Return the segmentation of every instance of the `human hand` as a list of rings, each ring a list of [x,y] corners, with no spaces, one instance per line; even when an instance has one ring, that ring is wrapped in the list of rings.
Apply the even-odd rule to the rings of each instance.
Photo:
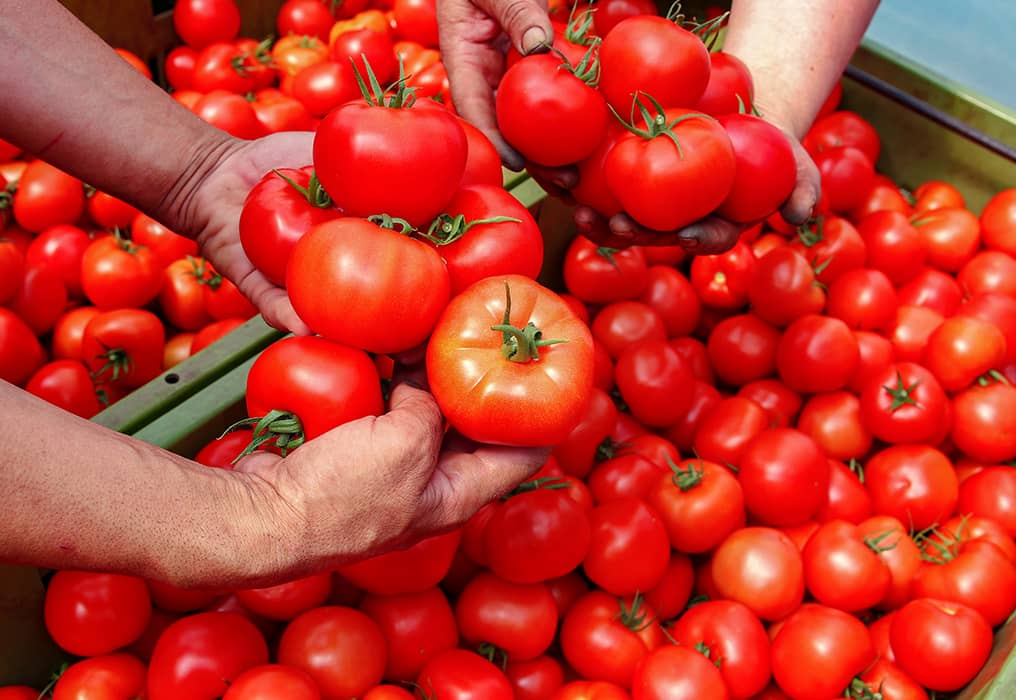
[[[485,504],[505,494],[540,468],[550,451],[544,448],[515,448],[468,444],[444,432],[442,416],[431,394],[403,383],[394,386],[388,413],[347,423],[302,445],[285,458],[266,452],[257,452],[240,462],[235,470],[248,476],[248,495],[257,505],[258,520],[277,531],[275,552],[259,554],[248,566],[263,566],[267,560],[269,568],[248,573],[246,585],[276,583],[399,548],[460,525]]]
[[[494,102],[494,92],[505,70],[505,53],[508,42],[523,55],[546,50],[553,38],[553,28],[547,12],[547,0],[437,0],[437,13],[442,58],[449,77],[453,102],[459,114],[479,128],[496,147],[504,164],[512,170],[521,170],[525,164],[522,156],[508,145],[498,130]]]
[[[179,231],[194,234],[202,253],[222,275],[231,280],[258,309],[269,325],[301,335],[311,334],[310,330],[294,311],[286,291],[272,283],[254,267],[244,252],[239,237],[239,218],[248,192],[273,168],[286,167],[298,168],[312,163],[313,132],[286,132],[251,141],[229,138],[223,140],[207,154],[206,161],[197,168],[192,182],[181,188],[180,200],[173,203],[173,216]]]

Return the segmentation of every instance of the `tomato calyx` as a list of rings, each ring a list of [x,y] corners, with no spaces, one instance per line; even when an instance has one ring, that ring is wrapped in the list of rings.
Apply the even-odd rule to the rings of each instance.
[[[890,413],[894,413],[901,408],[908,405],[915,406],[919,406],[918,402],[913,398],[913,394],[920,384],[920,380],[918,379],[908,386],[905,383],[900,372],[896,371],[897,384],[894,388],[888,385],[883,385],[883,389],[891,395],[892,401],[888,409]]]
[[[683,149],[677,136],[673,130],[676,126],[684,121],[695,118],[714,119],[705,113],[694,112],[683,114],[668,122],[665,110],[657,100],[647,93],[637,90],[633,97],[632,114],[629,121],[624,120],[609,104],[608,107],[621,124],[630,132],[648,140],[662,136],[666,137],[673,141],[680,157],[684,157]],[[637,126],[633,113],[637,107],[647,128],[641,128]],[[655,117],[642,102],[639,96],[644,96],[652,105],[656,112]]]
[[[110,233],[116,242],[118,247],[125,252],[134,255],[143,247],[135,244],[123,235],[123,233],[119,227],[114,227]]]
[[[107,371],[112,371],[111,381],[116,381],[122,376],[127,374],[131,371],[132,363],[132,359],[126,350],[122,348],[111,348],[102,343],[104,352],[95,356],[98,359],[104,359],[105,363],[97,371],[92,374],[93,382],[103,376]]]
[[[848,469],[857,476],[861,484],[865,484],[865,474],[863,466],[856,458],[851,458],[847,465]]]
[[[632,631],[637,632],[646,629],[654,623],[654,618],[647,619],[647,615],[642,611],[643,605],[643,595],[640,593],[636,593],[630,606],[626,605],[624,599],[618,599],[619,611],[613,618]]]
[[[695,651],[701,654],[715,666],[719,669],[722,668],[722,657],[713,658],[713,650],[703,641],[699,641],[694,647]]]
[[[619,265],[614,257],[621,249],[604,246],[598,246],[594,252],[599,255],[609,262],[614,268],[619,268]]]
[[[381,86],[365,54],[361,54],[367,74],[368,81],[365,82],[353,58],[350,58],[356,80],[362,95],[368,105],[396,109],[408,108],[412,107],[416,100],[415,95],[416,88],[407,86],[408,75],[406,75],[403,60],[399,58],[399,77],[393,84],[386,89]]]
[[[51,672],[49,680],[46,686],[39,693],[38,698],[44,698],[49,697],[59,680],[69,668],[71,664],[67,662],[62,662],[58,668]]]
[[[274,40],[274,36],[269,36],[262,40],[252,51],[244,51],[232,57],[230,61],[231,68],[242,78],[248,77],[253,71],[252,67],[247,63],[251,58],[256,63],[269,68],[276,68],[270,52]]]
[[[850,700],[884,700],[884,697],[881,684],[878,691],[873,691],[865,682],[858,678],[854,678],[846,690],[844,697]]]
[[[593,38],[582,58],[577,65],[573,66],[565,55],[558,49],[551,47],[551,51],[564,61],[558,68],[569,71],[577,78],[590,87],[597,88],[600,76],[600,63],[597,55],[598,47],[601,42],[600,38]]]
[[[272,172],[282,179],[289,185],[303,196],[311,206],[322,209],[327,209],[334,206],[332,199],[324,189],[317,177],[315,172],[311,172],[310,179],[307,187],[303,187],[290,178],[283,174],[277,169],[273,168]]]
[[[689,21],[678,21],[679,25],[686,29],[697,36],[711,53],[720,50],[720,43],[719,39],[723,28],[729,18],[730,12],[727,11],[712,19],[700,22],[693,19]]]
[[[487,642],[482,642],[477,649],[477,653],[490,662],[500,667],[503,672],[506,669],[508,661],[508,655],[506,651],[491,643]]]
[[[700,459],[697,468],[695,463],[691,462],[687,469],[682,469],[667,455],[666,460],[669,467],[673,473],[672,478],[672,483],[684,493],[700,485],[704,476],[704,469],[701,468],[702,464]]]
[[[629,446],[628,442],[616,441],[609,436],[606,436],[597,447],[594,458],[597,463],[612,459],[622,454]]]
[[[406,220],[386,214],[368,215],[367,220],[381,228],[394,231],[403,235],[409,236],[416,232],[415,228]]]
[[[447,214],[440,214],[431,224],[426,233],[416,232],[419,236],[437,246],[449,245],[459,240],[473,227],[479,225],[502,223],[521,223],[520,219],[512,217],[498,216],[474,220],[467,223],[465,216],[461,214],[454,216]]]
[[[887,538],[893,534],[894,530],[890,529],[879,534],[864,539],[863,542],[867,547],[877,554],[895,549],[897,542],[887,545],[882,544]]]
[[[601,40],[591,33],[593,26],[593,11],[587,8],[575,16],[578,5],[574,5],[571,9],[569,19],[564,32],[564,38],[570,43],[581,46],[592,46]]]
[[[797,234],[798,238],[803,245],[808,248],[813,247],[824,240],[824,235],[823,231],[824,221],[824,217],[815,217],[800,225],[797,230]]]
[[[509,284],[505,281],[506,305],[502,323],[490,327],[490,330],[502,333],[502,356],[507,360],[519,363],[526,363],[540,360],[540,348],[566,342],[564,339],[542,339],[542,330],[530,321],[521,329],[511,324],[510,318],[511,300]]]
[[[542,477],[522,482],[510,492],[502,497],[502,501],[506,501],[512,497],[526,493],[542,489],[551,490],[559,490],[568,488],[567,481],[558,477]]]
[[[235,464],[243,457],[256,451],[267,443],[273,443],[283,457],[304,443],[305,437],[303,426],[298,416],[288,411],[275,409],[260,417],[252,417],[241,420],[228,427],[220,438],[233,431],[252,427],[252,438],[245,448],[231,463]]]
[[[997,370],[992,369],[976,379],[977,384],[982,387],[986,387],[993,383],[1009,384],[1010,383],[1006,377]]]

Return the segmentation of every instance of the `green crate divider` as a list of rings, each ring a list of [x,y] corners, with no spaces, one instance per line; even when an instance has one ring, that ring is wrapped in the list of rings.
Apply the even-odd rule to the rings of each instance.
[[[968,686],[956,696],[956,700],[1010,700],[1016,697],[1016,641],[1016,616],[1012,616],[1009,621],[996,632],[995,641],[991,655],[985,666]]]
[[[268,326],[258,315],[221,339],[162,374],[98,414],[93,418],[95,422],[122,433],[136,434],[145,426],[171,410],[183,401],[225,374],[284,334]]]

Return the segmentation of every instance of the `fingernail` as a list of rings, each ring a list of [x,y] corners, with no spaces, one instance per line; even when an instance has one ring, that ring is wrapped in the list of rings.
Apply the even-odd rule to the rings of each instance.
[[[523,35],[521,43],[522,51],[523,55],[529,55],[541,49],[546,49],[547,39],[545,31],[539,27],[530,27]]]
[[[682,248],[692,250],[698,248],[702,242],[698,238],[692,235],[690,236],[680,235],[678,238],[678,243]]]

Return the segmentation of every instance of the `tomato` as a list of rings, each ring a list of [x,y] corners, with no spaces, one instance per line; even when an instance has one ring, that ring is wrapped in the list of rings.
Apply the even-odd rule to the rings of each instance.
[[[573,681],[562,686],[556,693],[551,696],[551,700],[631,700],[630,695],[621,687],[616,684],[602,681]]]
[[[635,452],[626,452],[605,459],[597,464],[588,477],[586,481],[591,497],[596,504],[601,504],[621,498],[630,497],[645,498],[654,486],[659,477],[664,471],[660,466],[644,456]]]
[[[165,268],[159,298],[159,304],[169,323],[176,328],[188,331],[197,331],[213,321],[206,310],[204,290],[201,281],[205,276],[207,263],[202,259],[188,257],[175,261]]]
[[[894,181],[884,175],[876,174],[864,197],[849,213],[849,218],[855,222],[859,221],[870,214],[879,211],[889,210],[896,211],[908,216],[912,213],[913,208],[911,204]]]
[[[0,700],[37,700],[41,692],[28,686],[4,686],[0,688]]]
[[[192,88],[202,93],[209,93],[215,90],[224,90],[231,93],[244,94],[251,92],[256,88],[255,78],[244,64],[246,55],[238,42],[214,42],[201,49],[196,58],[192,81]]]
[[[858,345],[860,356],[859,364],[847,387],[856,395],[860,395],[869,379],[876,374],[881,372],[890,366],[894,359],[894,349],[890,340],[878,333],[869,331],[858,330],[853,333]]]
[[[500,157],[496,149],[487,136],[471,123],[460,118],[459,123],[463,127],[467,140],[467,159],[461,182],[462,187],[473,185],[484,185],[501,186],[503,181],[503,175]]]
[[[127,229],[139,212],[136,208],[104,192],[96,190],[88,196],[86,204],[89,217],[102,229],[111,230],[115,228]]]
[[[137,214],[131,225],[131,241],[139,246],[145,246],[151,250],[162,267],[166,267],[173,262],[189,255],[198,256],[198,247],[195,241],[175,233],[145,214]]]
[[[500,275],[520,275],[535,279],[541,270],[543,259],[543,239],[537,223],[526,207],[500,185],[468,185],[459,190],[427,231],[429,241],[435,245],[447,267],[453,297],[461,293],[472,284],[488,277]]]
[[[166,57],[164,67],[167,83],[175,91],[193,90],[193,79],[194,70],[197,61],[198,51],[191,46],[181,45],[170,50]]]
[[[813,159],[821,174],[822,196],[821,205],[834,212],[845,214],[860,204],[874,180],[874,164],[863,151],[850,145],[825,149],[813,155]]]
[[[79,299],[82,295],[81,281],[82,265],[82,257],[93,240],[84,230],[72,225],[62,224],[47,228],[32,240],[24,259],[28,266],[45,266],[54,271],[62,282],[69,297]],[[14,280],[18,277],[12,273],[10,279]]]
[[[545,655],[529,661],[515,662],[508,663],[504,670],[506,676],[512,686],[515,700],[548,700],[564,683],[564,673],[560,663],[554,657]]]
[[[822,525],[810,538],[802,553],[806,586],[814,598],[824,605],[848,612],[858,612],[874,606],[883,600],[889,590],[892,579],[890,570],[879,557],[878,552],[884,545],[866,536],[862,529],[844,520],[832,520]]]
[[[381,106],[370,102],[350,102],[329,113],[318,127],[314,142],[314,166],[321,183],[335,202],[349,216],[366,216],[386,214],[405,219],[416,226],[427,225],[446,206],[460,185],[466,162],[467,138],[456,117],[446,110],[429,106],[403,107],[398,93]],[[442,143],[443,157],[435,162],[428,156],[434,143]]]
[[[141,309],[119,309],[100,312],[89,321],[82,336],[82,358],[97,381],[121,388],[136,388],[161,374],[165,334],[163,324],[154,313]]]
[[[963,265],[957,274],[956,281],[961,288],[965,290],[969,296],[985,293],[997,293],[1016,297],[1016,258],[1006,252],[991,250],[983,250],[975,255]]]
[[[740,241],[729,250],[719,255],[697,256],[691,262],[690,279],[697,292],[704,307],[715,309],[731,310],[739,309],[748,303],[753,266],[756,262],[752,248],[745,243]]]
[[[227,132],[236,138],[251,140],[264,136],[267,132],[259,120],[250,103],[241,95],[223,89],[215,89],[205,94],[193,105],[193,111],[205,121]]]
[[[360,603],[359,608],[376,623],[384,638],[387,651],[384,679],[406,682],[414,680],[427,662],[438,654],[457,646],[459,635],[454,613],[444,593],[435,586],[420,591],[387,595],[367,594]]]
[[[965,514],[953,516],[939,527],[937,532],[932,534],[921,543],[932,559],[941,559],[944,550],[939,549],[943,544],[951,555],[968,542],[989,543],[1010,561],[1016,563],[1016,543],[1009,535],[1004,526],[993,518]]]
[[[830,215],[826,215],[811,220],[799,228],[796,237],[791,240],[789,247],[802,255],[814,267],[817,280],[822,284],[830,285],[838,279],[844,272],[865,266],[867,253],[867,244],[859,231],[846,219]]]
[[[512,687],[502,670],[489,661],[474,653],[463,649],[451,649],[432,658],[424,667],[415,681],[416,697],[422,700],[426,698],[439,698],[447,700],[513,700],[514,696]]]
[[[590,327],[594,338],[599,341],[613,359],[618,360],[628,349],[637,348],[646,343],[652,343],[657,345],[666,343],[666,330],[662,317],[651,307],[638,301],[619,301],[608,304],[600,309],[593,320]]]
[[[354,67],[369,85],[369,77],[368,66],[375,76],[377,81],[382,87],[386,87],[399,77],[399,65],[394,50],[393,39],[390,33],[378,31],[368,28],[361,28],[339,34],[331,40],[329,56],[331,60],[342,65]]]
[[[287,0],[279,9],[276,18],[277,35],[282,38],[280,42],[290,35],[315,37],[322,42],[327,43],[330,31],[335,21],[332,11],[327,5],[319,0]]]
[[[67,293],[57,271],[45,266],[35,266],[28,264],[26,268],[18,291],[10,302],[10,308],[38,335],[42,335],[50,331],[67,306]]]
[[[647,426],[666,427],[679,421],[687,410],[690,399],[690,390],[695,379],[691,369],[682,357],[663,340],[647,340],[629,345],[620,355],[615,368],[615,381],[623,399],[634,417]]]
[[[989,467],[961,481],[956,512],[962,515],[971,514],[990,518],[1003,527],[1010,537],[1016,537],[1016,473],[1007,467]]]
[[[110,653],[134,642],[144,631],[151,613],[151,601],[144,581],[137,577],[65,570],[53,574],[46,591],[44,610],[46,628],[53,640],[65,651],[78,656],[96,656]]]
[[[395,0],[392,8],[395,21],[395,34],[399,39],[416,41],[425,46],[434,48],[438,47],[438,28],[436,14],[436,8],[434,0]]]
[[[206,264],[203,277],[199,280],[203,288],[202,293],[205,308],[212,319],[220,321],[236,318],[247,320],[258,314],[257,310],[232,282],[214,270],[210,264]]]
[[[1006,337],[1006,363],[1016,362],[1016,299],[1001,294],[992,293],[976,295],[964,303],[957,313],[961,315],[974,317],[989,321],[998,327]]]
[[[963,604],[979,612],[990,626],[997,626],[1004,622],[1016,607],[1016,566],[1002,550],[987,540],[975,539],[956,543],[950,546],[936,542],[927,555],[930,559],[917,573],[912,586],[912,596],[916,598],[926,597]]]
[[[709,79],[704,92],[694,108],[715,117],[732,114],[739,112],[742,104],[747,110],[754,102],[754,87],[750,70],[745,63],[732,54],[721,51],[714,51],[709,54],[710,60]]]
[[[689,108],[694,106],[704,94],[709,81],[710,71],[709,51],[698,37],[672,21],[657,16],[643,15],[623,20],[606,32],[599,53],[601,68],[599,88],[612,108],[619,114],[626,117],[634,112],[634,96],[638,92],[651,97],[665,108]],[[603,23],[599,16],[593,15],[599,34]],[[668,230],[677,226],[661,226],[659,230]]]
[[[822,700],[840,695],[855,676],[867,669],[876,658],[869,634],[863,623],[855,617],[836,609],[807,603],[785,621],[772,642],[773,675],[777,684],[792,697],[799,700]],[[815,669],[822,669],[822,673],[814,673]]]
[[[21,287],[25,264],[25,254],[12,242],[4,238],[0,238],[0,304],[7,304],[15,295]]]
[[[770,427],[791,427],[797,418],[803,405],[802,396],[788,387],[777,379],[762,379],[744,384],[738,391],[737,396],[749,399],[759,405],[768,413],[770,420]]]
[[[323,117],[334,109],[355,99],[360,93],[350,65],[327,60],[303,68],[293,77],[290,92],[305,108],[311,117]]]
[[[173,26],[183,42],[196,49],[200,49],[214,42],[221,41],[230,41],[236,37],[239,31],[241,22],[240,12],[233,0],[182,0],[175,5],[173,15]]]
[[[790,388],[802,393],[812,393],[837,390],[846,386],[856,370],[859,362],[859,351],[857,342],[847,325],[838,319],[809,313],[792,322],[784,332],[777,349],[777,367],[781,378]]]
[[[936,691],[951,691],[958,690],[972,680],[988,658],[992,647],[992,632],[990,626],[979,613],[963,605],[927,598],[917,598],[898,611],[891,625],[890,638],[897,665],[923,686]],[[928,663],[929,659],[948,659],[948,663]]]
[[[867,252],[867,266],[884,272],[895,285],[899,285],[910,280],[920,272],[927,258],[927,252],[920,234],[905,214],[898,211],[878,211],[867,216],[858,222],[857,229],[865,244]]]
[[[769,376],[775,372],[777,349],[780,339],[780,332],[754,314],[742,314],[729,317],[718,323],[709,335],[707,347],[710,363],[717,375],[725,384],[737,387]]]
[[[268,649],[263,637],[253,623],[237,613],[206,612],[181,618],[167,628],[157,643],[150,662],[148,678],[148,699],[153,700],[166,700],[183,697],[205,700],[222,697],[231,682],[247,669],[266,664],[268,660]]]
[[[731,141],[736,163],[734,180],[728,195],[716,210],[717,215],[735,222],[749,222],[763,219],[777,210],[793,191],[797,177],[796,160],[787,136],[777,127],[758,117],[748,114],[740,114],[732,109],[732,113],[721,116],[719,120]]]
[[[155,580],[147,580],[147,585],[154,605],[159,609],[176,613],[191,612],[205,608],[215,602],[221,596],[217,591],[185,589],[172,584],[160,582]]]
[[[823,287],[817,282],[814,269],[803,256],[787,245],[772,250],[761,257],[753,266],[748,294],[753,313],[759,318],[774,326],[785,327],[797,318],[810,313],[820,313],[825,305],[826,297]],[[772,357],[775,369],[775,351]]]
[[[738,480],[743,490],[747,512],[762,524],[777,526],[789,526],[803,523],[815,516],[828,494],[829,470],[827,459],[815,441],[800,431],[789,428],[776,428],[757,435],[745,444],[738,463]]]
[[[478,645],[492,645],[506,660],[525,661],[533,659],[544,653],[554,639],[558,620],[556,603],[548,588],[542,583],[516,583],[504,580],[489,572],[481,572],[468,583],[456,602],[455,614],[459,630],[465,642],[474,648]]]
[[[141,308],[158,295],[162,280],[162,271],[152,250],[115,236],[106,236],[93,241],[84,252],[81,263],[81,287],[86,298],[99,309]]]
[[[590,514],[591,534],[590,546],[583,563],[586,576],[601,589],[618,596],[631,595],[654,588],[662,578],[670,559],[670,542],[663,521],[640,497],[628,496],[598,505]]]
[[[558,489],[536,488],[517,493],[494,510],[484,531],[484,544],[490,569],[501,578],[520,583],[534,583],[565,575],[581,563],[589,550],[591,536],[589,518],[584,508],[566,493]]]
[[[30,232],[40,232],[54,225],[76,223],[84,212],[85,198],[82,182],[41,160],[36,160],[29,163],[19,180],[13,199],[13,210],[14,218],[18,225]]]
[[[513,275],[489,278],[477,283],[451,301],[435,327],[427,348],[427,370],[430,389],[449,422],[465,436],[480,442],[521,445],[554,445],[566,436],[580,419],[592,385],[592,340],[588,329],[559,297],[528,278]]]
[[[860,397],[860,407],[863,426],[879,439],[891,443],[907,443],[926,442],[938,435],[947,416],[948,401],[945,393],[935,376],[923,366],[908,362],[898,362],[867,378]]]
[[[927,445],[895,445],[882,450],[871,457],[865,466],[866,485],[872,497],[876,513],[890,515],[905,523],[916,532],[940,522],[952,512],[958,500],[958,481],[951,463],[943,453]]]
[[[845,464],[834,459],[829,459],[830,474],[829,487],[826,500],[815,516],[817,523],[824,523],[837,518],[856,524],[861,522],[872,515],[873,509],[871,498],[855,472]]]
[[[729,397],[722,400],[711,410],[704,415],[694,438],[693,451],[702,458],[721,464],[738,465],[745,446],[750,440],[770,427],[771,419],[766,410],[753,400],[743,397]]]
[[[679,449],[688,452],[692,450],[696,434],[703,422],[704,418],[722,399],[721,393],[707,381],[697,380],[694,384],[691,391],[691,403],[683,419],[666,430],[664,435]]]
[[[286,274],[286,285],[295,310],[312,329],[329,339],[374,352],[390,353],[411,349],[426,340],[447,303],[449,295],[448,272],[438,253],[429,245],[362,219],[343,217],[320,224],[302,236],[293,247]],[[363,275],[351,276],[345,270],[359,269]],[[343,298],[343,305],[332,304],[333,298]]]
[[[689,602],[693,590],[695,573],[690,557],[679,552],[672,552],[667,566],[662,577],[655,587],[645,593],[646,601],[661,620],[674,620],[678,618]]]
[[[1006,252],[1011,255],[1016,253],[1016,189],[1010,188],[997,193],[985,206],[980,215],[980,226],[984,244],[987,248]]]
[[[804,140],[804,144],[809,153],[814,155],[824,150],[844,146],[852,146],[863,152],[870,162],[877,163],[881,147],[879,135],[873,126],[857,113],[847,110],[840,110],[818,119],[812,126]]]
[[[52,691],[53,700],[86,700],[92,698],[129,698],[144,697],[146,682],[146,666],[131,654],[121,653],[102,656],[97,656],[74,663],[61,674]]]
[[[294,336],[277,341],[259,355],[248,373],[246,403],[248,416],[262,417],[274,410],[282,410],[296,415],[302,427],[300,434],[307,439],[312,439],[336,426],[365,416],[380,415],[383,411],[380,382],[375,366],[364,352],[314,336]]]
[[[844,321],[849,327],[873,330],[884,330],[892,327],[896,321],[897,293],[888,277],[881,271],[868,268],[858,268],[844,272],[830,287],[825,307],[826,314]]]
[[[680,338],[690,335],[698,324],[701,311],[701,304],[690,281],[675,268],[665,265],[653,265],[647,268],[647,280],[638,300],[654,309],[663,321],[668,338]]]
[[[320,700],[321,694],[310,675],[300,669],[272,664],[252,667],[233,680],[222,700],[266,700],[277,697],[285,697],[292,700]]]
[[[632,683],[632,697],[641,700],[678,700],[708,697],[723,700],[729,698],[727,687],[716,665],[696,650],[687,647],[665,646],[654,650],[641,660],[636,667]]]
[[[805,404],[796,427],[815,441],[826,455],[834,459],[846,461],[851,459],[863,457],[869,450],[872,444],[872,436],[862,420],[860,400],[846,390],[813,395]]]
[[[895,324],[888,330],[887,334],[894,346],[895,356],[898,361],[913,362],[919,362],[922,358],[926,346],[931,335],[945,318],[934,309],[903,304],[897,308]]]
[[[688,109],[671,108],[665,111],[644,130],[624,135],[606,157],[604,165],[608,187],[626,212],[637,222],[648,228],[663,231],[678,229],[703,217],[717,208],[727,197],[734,183],[736,158],[730,138],[719,122]],[[675,191],[694,193],[694,196],[676,198],[671,195]],[[687,85],[687,80],[679,80],[676,85]],[[666,24],[680,31],[675,25],[661,19]],[[667,55],[676,53],[673,46]]]
[[[784,619],[800,606],[804,593],[804,577],[801,553],[791,539],[778,530],[764,527],[748,527],[734,532],[715,550],[712,560],[712,576],[717,590],[724,598],[742,603],[763,620],[772,621]]]
[[[952,402],[953,421],[950,434],[953,443],[969,457],[988,463],[998,463],[1010,460],[1016,457],[1016,409],[1016,388],[1007,382],[989,381],[985,386],[975,385],[955,395]]]
[[[360,589],[370,593],[388,595],[421,591],[436,585],[446,576],[461,539],[461,531],[453,530],[448,532],[421,540],[407,548],[392,551],[340,567],[338,571],[346,579]]]
[[[324,604],[331,592],[331,574],[327,572],[264,588],[241,590],[236,594],[245,608],[263,617],[278,620],[291,620],[303,612]]]
[[[926,250],[928,264],[951,273],[958,272],[975,254],[980,244],[980,227],[978,219],[972,212],[960,207],[948,207],[918,213],[913,223],[919,234]]]
[[[606,135],[609,114],[603,95],[591,85],[596,75],[594,58],[572,66],[554,54],[536,54],[522,58],[504,74],[496,93],[496,112],[498,127],[508,142],[528,160],[546,166],[560,166],[576,163],[590,156]]]
[[[711,551],[736,530],[745,525],[744,496],[741,486],[727,468],[703,459],[690,459],[673,466],[671,474],[660,476],[647,498],[649,505],[656,511],[666,527],[672,545],[678,552],[701,553]]]
[[[84,306],[71,309],[62,314],[54,326],[52,354],[55,359],[85,360],[82,351],[82,341],[85,329],[89,321],[101,312],[93,306]]]
[[[718,667],[731,697],[736,698],[748,698],[763,690],[769,681],[771,670],[769,638],[759,619],[743,604],[732,601],[708,601],[694,606],[684,614],[672,628],[671,633],[677,643],[688,649],[708,649],[708,658]]]
[[[869,668],[858,677],[872,693],[880,693],[885,698],[889,698],[893,700],[927,700],[927,693],[915,680],[890,661],[880,658]]]
[[[612,400],[603,390],[593,387],[582,417],[565,438],[554,446],[553,455],[565,473],[582,478],[588,475],[593,466],[599,447],[611,432],[616,421],[617,410]]]
[[[648,269],[644,255],[639,247],[633,247],[621,250],[599,246],[584,236],[576,234],[565,255],[563,274],[566,289],[577,298],[588,303],[605,303],[633,299],[641,295],[648,282]]]
[[[91,418],[102,409],[89,371],[80,360],[64,360],[52,361],[39,368],[31,377],[25,386],[25,390],[51,403],[86,419]]]
[[[312,131],[315,125],[312,117],[300,101],[273,88],[267,88],[257,92],[254,100],[251,104],[257,118],[269,133],[276,133],[282,131]]]
[[[924,364],[937,378],[943,389],[954,392],[965,388],[991,369],[1001,367],[1006,353],[1006,340],[1002,332],[992,323],[972,317],[956,316],[945,320],[929,336],[923,359]]]
[[[635,598],[617,598],[603,591],[595,590],[586,594],[575,603],[564,618],[560,633],[560,644],[565,659],[581,678],[612,682],[627,689],[631,685],[638,661],[665,642],[662,630],[654,617],[654,613],[640,596]]]

